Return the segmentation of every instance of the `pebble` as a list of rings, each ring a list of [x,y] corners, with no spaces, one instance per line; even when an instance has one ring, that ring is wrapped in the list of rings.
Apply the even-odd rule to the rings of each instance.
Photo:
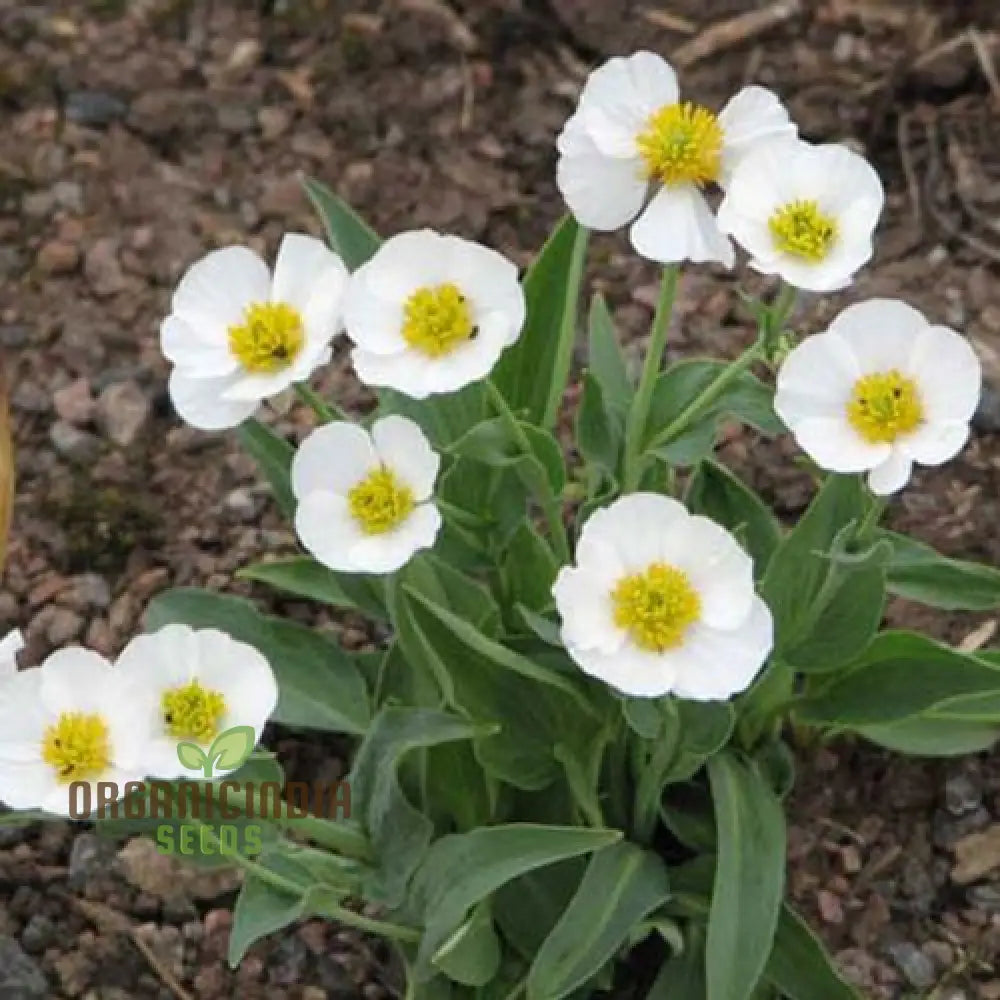
[[[12,349],[24,347],[30,341],[30,328],[24,324],[12,323],[0,325],[0,346]]]
[[[256,125],[256,115],[250,106],[242,104],[224,103],[215,108],[218,126],[222,131],[237,135],[252,131]]]
[[[296,935],[290,935],[282,938],[272,952],[270,976],[271,981],[280,985],[292,985],[302,980],[305,974],[309,956],[309,951],[305,943]]]
[[[982,805],[982,787],[974,781],[966,772],[948,778],[945,783],[945,804],[948,812],[957,817],[963,816],[974,811]]]
[[[953,847],[956,862],[952,870],[952,879],[955,883],[965,885],[976,881],[986,875],[992,870],[1000,867],[1000,824],[993,824],[988,830],[971,834],[956,842]]]
[[[116,852],[115,843],[92,833],[81,833],[74,839],[69,859],[68,878],[70,888],[81,889],[94,877],[109,870],[115,862]]]
[[[918,990],[927,990],[934,984],[936,976],[933,961],[911,942],[901,942],[887,946],[887,951],[889,955],[910,984]]]
[[[151,412],[150,399],[136,382],[129,380],[110,385],[102,391],[97,401],[96,414],[97,422],[106,436],[113,442],[122,447],[127,447],[134,443],[149,419]]]
[[[118,256],[119,241],[113,237],[102,237],[94,242],[87,252],[84,261],[84,273],[94,294],[102,298],[109,297],[123,290],[127,286]]]
[[[88,423],[93,417],[95,405],[91,392],[89,380],[85,378],[79,378],[66,385],[61,387],[53,392],[53,406],[58,416],[63,420],[76,426],[81,426]]]
[[[966,897],[972,907],[986,911],[991,914],[1000,914],[1000,885],[990,884],[972,886],[966,893]]]
[[[255,496],[249,489],[241,487],[233,490],[225,496],[223,503],[225,508],[234,514],[237,519],[246,522],[254,521],[266,504],[266,499],[261,496]]]
[[[57,931],[56,927],[52,920],[43,914],[34,914],[29,920],[21,934],[21,944],[25,951],[31,954],[40,954],[54,942]]]
[[[49,995],[49,988],[45,977],[37,965],[13,938],[6,936],[0,936],[0,996],[7,1000],[45,1000]]]
[[[54,963],[55,969],[64,993],[70,998],[79,996],[90,983],[94,972],[94,966],[91,960],[80,951],[73,951],[62,955]]]
[[[78,246],[63,240],[52,240],[43,244],[39,250],[36,259],[37,266],[43,273],[51,275],[64,275],[73,272],[78,266],[80,259],[80,251]]]
[[[62,180],[55,183],[51,190],[55,202],[59,207],[78,214],[83,212],[84,206],[83,186],[74,180]]]
[[[49,606],[42,609],[36,616],[31,625],[32,632],[43,634],[48,643],[54,647],[62,646],[79,636],[84,626],[84,622],[81,616],[71,609],[55,606]]]
[[[60,602],[72,609],[78,611],[84,611],[92,609],[103,610],[107,609],[110,605],[112,597],[110,586],[105,578],[95,573],[85,573],[70,579],[66,588],[60,595]]]
[[[96,461],[102,449],[100,439],[91,433],[80,429],[63,420],[57,420],[50,428],[49,435],[50,441],[58,454],[71,461],[83,465],[89,465]]]
[[[94,127],[106,127],[112,123],[124,118],[128,110],[127,104],[117,96],[98,90],[78,90],[70,92],[67,96],[64,108],[66,117],[77,124]]]

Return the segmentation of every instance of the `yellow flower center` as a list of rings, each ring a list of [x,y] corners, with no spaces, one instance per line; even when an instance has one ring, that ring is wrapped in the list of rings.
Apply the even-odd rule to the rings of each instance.
[[[901,436],[911,433],[923,423],[924,415],[923,406],[917,385],[912,379],[894,369],[886,372],[866,375],[856,381],[847,406],[847,416],[850,424],[864,440],[870,443],[891,443]]]
[[[246,371],[253,373],[274,373],[289,367],[300,353],[305,340],[302,320],[298,311],[284,302],[262,302],[252,304],[246,308],[242,324],[231,326],[228,332],[230,349]]]
[[[225,698],[220,692],[203,687],[197,679],[186,684],[169,689],[161,696],[161,711],[165,727],[172,738],[178,741],[191,741],[202,745],[210,743],[218,733],[227,710]]]
[[[666,184],[693,183],[700,185],[717,180],[719,176],[723,134],[716,115],[704,108],[688,103],[677,103],[663,106],[649,117],[643,130],[636,139],[639,154],[644,162],[646,177]]]
[[[42,744],[42,760],[55,770],[60,784],[70,784],[76,781],[92,781],[98,779],[111,765],[111,745],[109,728],[101,715],[76,712],[67,712],[61,714],[56,722],[45,729]]]
[[[812,263],[822,262],[829,254],[838,236],[838,226],[835,219],[821,211],[816,200],[796,200],[779,208],[771,215],[768,224],[773,239],[778,249],[787,254]]]
[[[391,470],[383,466],[351,489],[348,494],[349,510],[365,534],[380,534],[390,531],[407,518],[414,508],[415,504],[412,490],[398,479]]]
[[[458,287],[450,283],[436,286],[425,286],[413,292],[405,303],[402,336],[411,347],[432,358],[446,356],[477,333],[467,300]]]
[[[645,651],[663,652],[681,645],[689,629],[699,618],[701,611],[701,600],[686,574],[682,571],[668,564],[657,562],[650,565],[646,571],[623,577],[612,591],[613,616],[616,626],[626,630],[635,644]]]

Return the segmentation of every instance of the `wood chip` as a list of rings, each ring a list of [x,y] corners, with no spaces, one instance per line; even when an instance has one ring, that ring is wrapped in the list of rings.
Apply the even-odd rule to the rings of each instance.
[[[754,10],[711,25],[690,41],[681,46],[673,53],[672,62],[682,68],[686,68],[726,50],[743,45],[800,14],[802,10],[801,0],[778,0],[759,10]]]
[[[959,645],[961,651],[967,653],[973,653],[982,648],[995,637],[998,629],[998,619],[990,619],[963,638]]]
[[[967,885],[982,878],[995,869],[1000,868],[1000,824],[994,824],[986,830],[968,835],[957,842],[953,848],[956,861],[951,873],[952,881],[960,885]]]
[[[698,29],[698,25],[688,19],[659,8],[640,8],[640,15],[649,23],[655,26],[666,30],[688,35],[695,34]]]

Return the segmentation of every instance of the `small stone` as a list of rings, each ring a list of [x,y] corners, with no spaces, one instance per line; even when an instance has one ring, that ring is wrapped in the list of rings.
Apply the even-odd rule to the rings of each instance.
[[[255,38],[244,38],[235,43],[226,64],[226,69],[231,72],[239,73],[257,65],[262,53],[262,47],[260,41]]]
[[[1000,914],[1000,885],[990,884],[972,886],[967,892],[966,896],[971,906],[991,914]]]
[[[189,898],[181,893],[172,893],[163,901],[162,912],[163,919],[168,923],[181,925],[194,921],[198,914],[197,909]]]
[[[22,324],[11,323],[0,325],[0,346],[11,349],[24,347],[30,340],[30,328]]]
[[[75,463],[82,465],[92,464],[97,458],[101,451],[101,443],[99,438],[88,432],[82,430],[63,420],[59,420],[52,424],[49,433],[50,441],[57,453]]]
[[[73,425],[80,426],[89,422],[93,418],[95,404],[91,393],[89,380],[85,378],[79,378],[68,384],[58,389],[53,394],[53,405],[56,412],[61,419]]]
[[[77,890],[84,888],[88,882],[96,876],[108,871],[115,862],[115,846],[113,842],[92,833],[81,833],[75,839],[70,852],[68,878],[70,887]]]
[[[283,219],[291,219],[304,211],[305,207],[301,185],[295,177],[288,177],[275,179],[266,185],[258,201],[258,207],[261,213],[266,218]]]
[[[79,996],[90,983],[94,970],[93,964],[87,956],[77,950],[60,956],[54,963],[56,972],[64,993],[70,998]]]
[[[77,268],[80,258],[80,252],[78,246],[63,240],[52,240],[42,245],[37,254],[36,263],[38,267],[43,273],[51,275],[62,275],[71,273]]]
[[[222,131],[237,135],[252,131],[256,125],[256,117],[250,106],[242,104],[224,103],[215,108],[218,126]]]
[[[108,438],[121,447],[127,447],[133,444],[150,417],[151,409],[150,399],[136,382],[130,380],[113,384],[102,391],[97,402],[97,421]]]
[[[49,606],[41,610],[32,623],[31,627],[34,632],[43,634],[48,643],[55,647],[62,646],[79,636],[83,629],[84,622],[80,615],[70,609],[56,606]]]
[[[67,210],[78,214],[83,212],[84,207],[83,190],[81,183],[70,180],[62,180],[55,183],[50,191],[57,205]]]
[[[37,955],[42,953],[52,944],[56,937],[57,929],[52,920],[43,914],[34,914],[30,919],[21,934],[21,944],[26,952]]]
[[[292,114],[287,110],[279,106],[267,106],[259,109],[257,115],[258,122],[263,138],[268,141],[272,141],[284,135],[292,125]]]
[[[969,835],[956,842],[953,849],[956,861],[951,873],[953,882],[962,885],[967,885],[983,877],[995,868],[1000,867],[1000,824],[993,824],[989,829]]]
[[[7,1000],[45,1000],[49,995],[49,987],[44,975],[36,964],[25,952],[16,940],[8,936],[0,936],[0,996]]]
[[[945,785],[945,804],[948,811],[954,816],[959,817],[975,811],[982,803],[982,791],[981,786],[977,785],[968,774],[962,773],[947,779]]]
[[[72,578],[67,586],[60,595],[60,602],[76,611],[85,611],[93,609],[106,610],[110,605],[112,597],[109,584],[103,577],[95,573],[85,573]]]
[[[887,952],[911,986],[919,990],[927,990],[934,984],[936,976],[933,963],[913,942],[900,942],[888,945]]]
[[[844,920],[844,912],[841,900],[835,893],[822,889],[817,892],[817,904],[822,920],[829,924],[841,924]]]
[[[94,242],[87,252],[84,262],[84,272],[95,295],[102,298],[112,296],[123,290],[126,285],[125,277],[118,256],[119,241],[112,237],[102,237]]]
[[[249,489],[241,487],[233,490],[227,494],[223,501],[224,507],[235,515],[237,519],[247,522],[254,520],[263,508],[265,501],[263,497],[256,497]]]
[[[67,96],[64,110],[67,118],[75,123],[87,126],[103,128],[118,120],[124,118],[128,110],[126,103],[118,97],[103,91],[95,90],[80,90],[70,92]]]
[[[281,985],[292,985],[302,980],[304,976],[309,957],[309,952],[304,942],[298,936],[292,935],[283,937],[271,953],[271,965],[270,978],[272,982]]]
[[[56,202],[53,195],[50,191],[32,191],[23,196],[21,202],[21,210],[24,215],[30,218],[37,219],[46,218],[52,211]]]

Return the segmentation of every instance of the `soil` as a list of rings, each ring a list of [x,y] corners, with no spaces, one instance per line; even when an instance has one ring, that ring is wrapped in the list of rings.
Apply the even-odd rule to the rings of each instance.
[[[1000,563],[1000,227],[1000,84],[997,80],[1000,12],[993,0],[780,0],[676,0],[667,6],[623,0],[285,0],[253,4],[219,0],[94,0],[26,5],[0,0],[0,346],[11,383],[19,478],[14,528],[0,605],[0,627],[26,630],[26,664],[73,640],[113,654],[138,627],[148,598],[167,586],[191,584],[265,597],[232,577],[249,560],[294,546],[253,467],[230,435],[207,435],[182,426],[170,412],[156,333],[178,275],[206,249],[238,241],[272,253],[283,230],[319,230],[298,185],[301,172],[326,180],[384,233],[426,225],[476,238],[526,264],[563,208],[554,186],[554,141],[589,67],[605,56],[648,46],[679,62],[686,95],[714,107],[749,79],[778,89],[809,139],[849,141],[873,160],[887,184],[888,203],[875,260],[846,295],[805,301],[796,319],[803,330],[816,330],[851,298],[903,296],[937,320],[966,331],[981,349],[992,385],[963,456],[942,469],[921,472],[892,508],[892,522],[953,554]],[[790,893],[870,997],[1000,998],[1000,869],[968,884],[954,879],[955,856],[986,849],[1000,830],[1000,759],[993,755],[946,763],[902,761],[860,745],[803,749],[789,863]],[[163,862],[66,824],[0,831],[0,996],[314,1000],[392,995],[378,943],[311,922],[255,947],[237,973],[223,965],[234,884],[149,871]],[[670,351],[733,356],[750,335],[729,275],[691,268],[683,287]],[[624,339],[637,351],[655,298],[654,271],[634,258],[622,237],[601,237],[592,256],[593,282],[608,294]],[[722,451],[791,521],[809,498],[809,485],[789,446],[734,429]],[[899,605],[891,619],[954,639],[993,644],[997,621],[987,616],[943,616]],[[368,641],[360,623],[286,601],[280,611],[330,629],[352,648]],[[325,374],[322,388],[350,408],[370,403],[342,362]],[[337,747],[286,745],[310,769],[340,768]],[[311,426],[311,415],[296,405],[274,419],[279,431],[297,438]]]

